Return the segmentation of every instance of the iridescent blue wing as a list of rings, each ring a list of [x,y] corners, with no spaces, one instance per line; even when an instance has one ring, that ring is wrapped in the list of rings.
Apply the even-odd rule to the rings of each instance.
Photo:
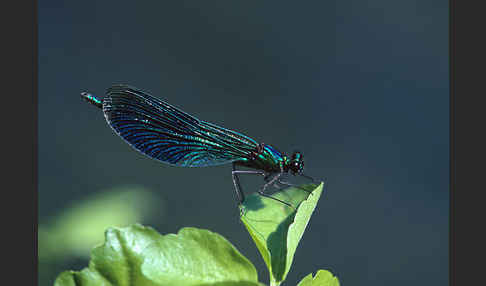
[[[250,153],[257,147],[258,143],[254,140],[242,134],[198,119],[186,113],[167,103],[149,95],[133,87],[122,85],[115,85],[108,89],[107,95],[103,100],[103,111],[107,121],[114,131],[133,147],[142,153],[150,157],[169,164],[188,167],[196,167],[218,165],[246,159],[250,157]]]

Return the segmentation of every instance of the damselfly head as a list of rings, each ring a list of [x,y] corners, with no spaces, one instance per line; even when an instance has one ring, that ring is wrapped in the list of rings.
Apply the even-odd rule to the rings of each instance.
[[[301,152],[297,151],[295,151],[292,155],[291,159],[289,163],[289,168],[293,175],[300,174],[303,172],[304,166],[303,155]]]

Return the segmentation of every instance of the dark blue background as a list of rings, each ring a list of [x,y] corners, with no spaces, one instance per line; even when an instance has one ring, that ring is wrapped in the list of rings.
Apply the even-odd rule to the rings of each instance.
[[[449,168],[448,31],[448,1],[358,1],[354,0],[301,2],[289,1],[46,1],[39,1],[39,221],[55,216],[63,206],[107,187],[124,184],[141,184],[159,194],[168,202],[167,217],[153,225],[160,233],[175,232],[183,226],[203,227],[222,234],[256,265],[262,282],[268,283],[265,265],[237,216],[229,166],[189,169],[169,167],[138,154],[110,130],[100,112],[80,100],[79,93],[86,90],[100,95],[113,83],[127,83],[147,91],[202,119],[236,130],[290,153],[296,148],[304,152],[307,173],[316,177],[327,177],[329,183],[299,247],[286,285],[295,285],[302,277],[321,268],[331,270],[344,285],[448,285],[448,172]],[[259,178],[246,178],[245,185],[259,186]]]

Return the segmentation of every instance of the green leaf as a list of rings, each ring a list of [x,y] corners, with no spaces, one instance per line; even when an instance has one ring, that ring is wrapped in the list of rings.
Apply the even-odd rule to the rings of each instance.
[[[318,270],[315,277],[313,279],[312,274],[312,273],[308,275],[301,280],[297,286],[339,286],[340,284],[338,278],[332,275],[332,273],[326,270]]]
[[[206,230],[194,228],[183,228],[176,234],[161,235],[151,228],[136,224],[126,228],[109,228],[105,233],[105,243],[93,249],[89,267],[79,271],[66,271],[60,274],[55,282],[54,286],[64,286],[68,285],[85,286],[97,285],[138,286],[170,285],[187,286],[191,285],[204,286],[259,286],[256,268],[235,247],[219,234]]]
[[[164,202],[147,189],[139,186],[123,186],[99,192],[82,200],[76,201],[70,206],[65,208],[59,215],[47,222],[43,222],[39,227],[38,233],[39,249],[39,261],[44,262],[60,260],[70,256],[88,257],[90,249],[95,245],[103,243],[103,231],[111,226],[126,226],[145,220],[155,214],[159,220],[164,214]]]
[[[242,214],[241,219],[248,230],[264,260],[270,273],[270,281],[271,285],[278,285],[285,279],[290,269],[296,249],[319,199],[323,189],[324,184],[322,182],[319,186],[313,185],[305,185],[298,187],[291,187],[276,193],[273,197],[289,203],[297,209],[288,206],[275,200],[255,194],[248,196],[242,207]]]

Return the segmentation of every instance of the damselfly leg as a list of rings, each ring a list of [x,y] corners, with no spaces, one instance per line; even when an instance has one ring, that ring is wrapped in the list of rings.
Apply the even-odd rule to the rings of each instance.
[[[243,203],[245,198],[239,180],[238,174],[246,174],[261,175],[265,175],[264,171],[244,170],[236,170],[235,164],[233,163],[232,177],[238,202],[239,205]]]
[[[237,170],[235,164],[233,163],[232,177],[235,188],[236,194],[238,200],[238,204],[242,204],[245,197],[240,184],[238,174],[246,174],[261,175],[265,176],[265,181],[267,181],[270,176],[263,171],[249,170]],[[286,205],[293,208],[290,204],[265,193],[264,192],[267,187],[275,183],[278,179],[283,173],[281,172],[276,175],[261,188],[258,192],[260,195],[265,197],[270,198]]]
[[[295,209],[292,205],[286,202],[276,198],[264,192],[266,189],[267,188],[277,182],[278,182],[278,179],[284,174],[283,171],[279,173],[278,173],[272,178],[269,181],[268,178],[270,177],[266,177],[266,178],[268,181],[267,183],[263,185],[262,189],[259,190],[258,193],[263,196],[266,197],[273,199],[290,207]]]
[[[315,179],[302,173],[299,175],[301,176],[310,180],[311,180],[312,183],[316,183]]]

